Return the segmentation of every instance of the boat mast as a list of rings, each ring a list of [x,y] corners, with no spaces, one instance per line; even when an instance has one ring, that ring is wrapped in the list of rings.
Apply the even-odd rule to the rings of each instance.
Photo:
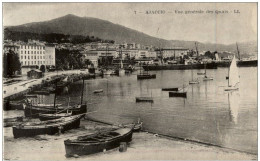
[[[82,106],[83,99],[84,87],[84,78],[83,80],[83,84],[81,96],[81,104]]]
[[[56,103],[56,99],[57,85],[57,79],[55,82],[55,88],[56,86],[55,90],[56,90],[54,94],[54,108],[56,108],[56,114],[57,112]]]
[[[237,41],[236,43],[237,49],[238,58],[240,61],[240,52],[239,51]]]

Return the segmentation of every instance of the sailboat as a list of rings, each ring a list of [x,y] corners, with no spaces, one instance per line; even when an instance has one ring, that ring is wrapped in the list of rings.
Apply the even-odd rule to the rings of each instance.
[[[234,56],[233,59],[229,68],[229,72],[228,87],[224,90],[227,91],[237,90],[239,89],[237,85],[238,85],[239,81],[239,77],[238,70],[236,62],[236,58],[234,54]]]
[[[203,81],[206,81],[213,80],[213,77],[208,77],[206,73],[206,63],[204,63],[205,75],[203,79]]]
[[[193,79],[193,69],[191,69],[192,79],[190,82],[189,80],[189,84],[199,84],[199,80],[198,79],[196,80]]]

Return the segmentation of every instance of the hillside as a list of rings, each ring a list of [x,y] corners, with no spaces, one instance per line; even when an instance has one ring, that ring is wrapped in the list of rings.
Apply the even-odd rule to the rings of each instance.
[[[80,17],[70,14],[65,16],[51,20],[47,21],[30,23],[17,26],[4,27],[10,31],[23,32],[28,32],[40,34],[48,34],[55,33],[68,35],[72,35],[93,36],[106,40],[113,40],[117,43],[125,43],[123,42],[131,43],[133,42],[142,44],[143,45],[152,45],[158,47],[182,47],[190,49],[195,49],[194,41],[168,40],[156,38],[135,30],[116,24],[103,20],[95,18],[85,17]],[[236,44],[226,45],[220,44],[202,43],[198,42],[199,51],[223,51],[236,52]],[[244,43],[238,43],[241,54],[257,54],[257,42],[246,42]]]

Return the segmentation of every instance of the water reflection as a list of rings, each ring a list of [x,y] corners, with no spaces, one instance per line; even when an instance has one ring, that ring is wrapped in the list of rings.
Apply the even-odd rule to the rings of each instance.
[[[239,111],[239,106],[240,98],[239,91],[231,91],[233,92],[229,92],[228,95],[229,108],[230,112],[230,118],[236,125],[237,123]]]

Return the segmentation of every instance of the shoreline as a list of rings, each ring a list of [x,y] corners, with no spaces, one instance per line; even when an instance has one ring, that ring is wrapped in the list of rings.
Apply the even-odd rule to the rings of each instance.
[[[119,148],[117,148],[103,152],[90,155],[65,158],[65,151],[64,140],[73,138],[87,134],[91,134],[100,130],[111,128],[112,126],[85,120],[81,120],[80,128],[71,130],[59,135],[39,135],[32,138],[24,138],[14,139],[11,132],[12,128],[4,128],[4,149],[4,159],[7,160],[87,160],[85,159],[92,160],[182,160],[186,159],[199,160],[218,160],[222,159],[229,160],[256,160],[258,155],[247,154],[227,149],[195,143],[155,135],[151,133],[141,132],[133,133],[133,138],[129,145],[126,152],[119,152]],[[40,153],[43,155],[38,155]]]

